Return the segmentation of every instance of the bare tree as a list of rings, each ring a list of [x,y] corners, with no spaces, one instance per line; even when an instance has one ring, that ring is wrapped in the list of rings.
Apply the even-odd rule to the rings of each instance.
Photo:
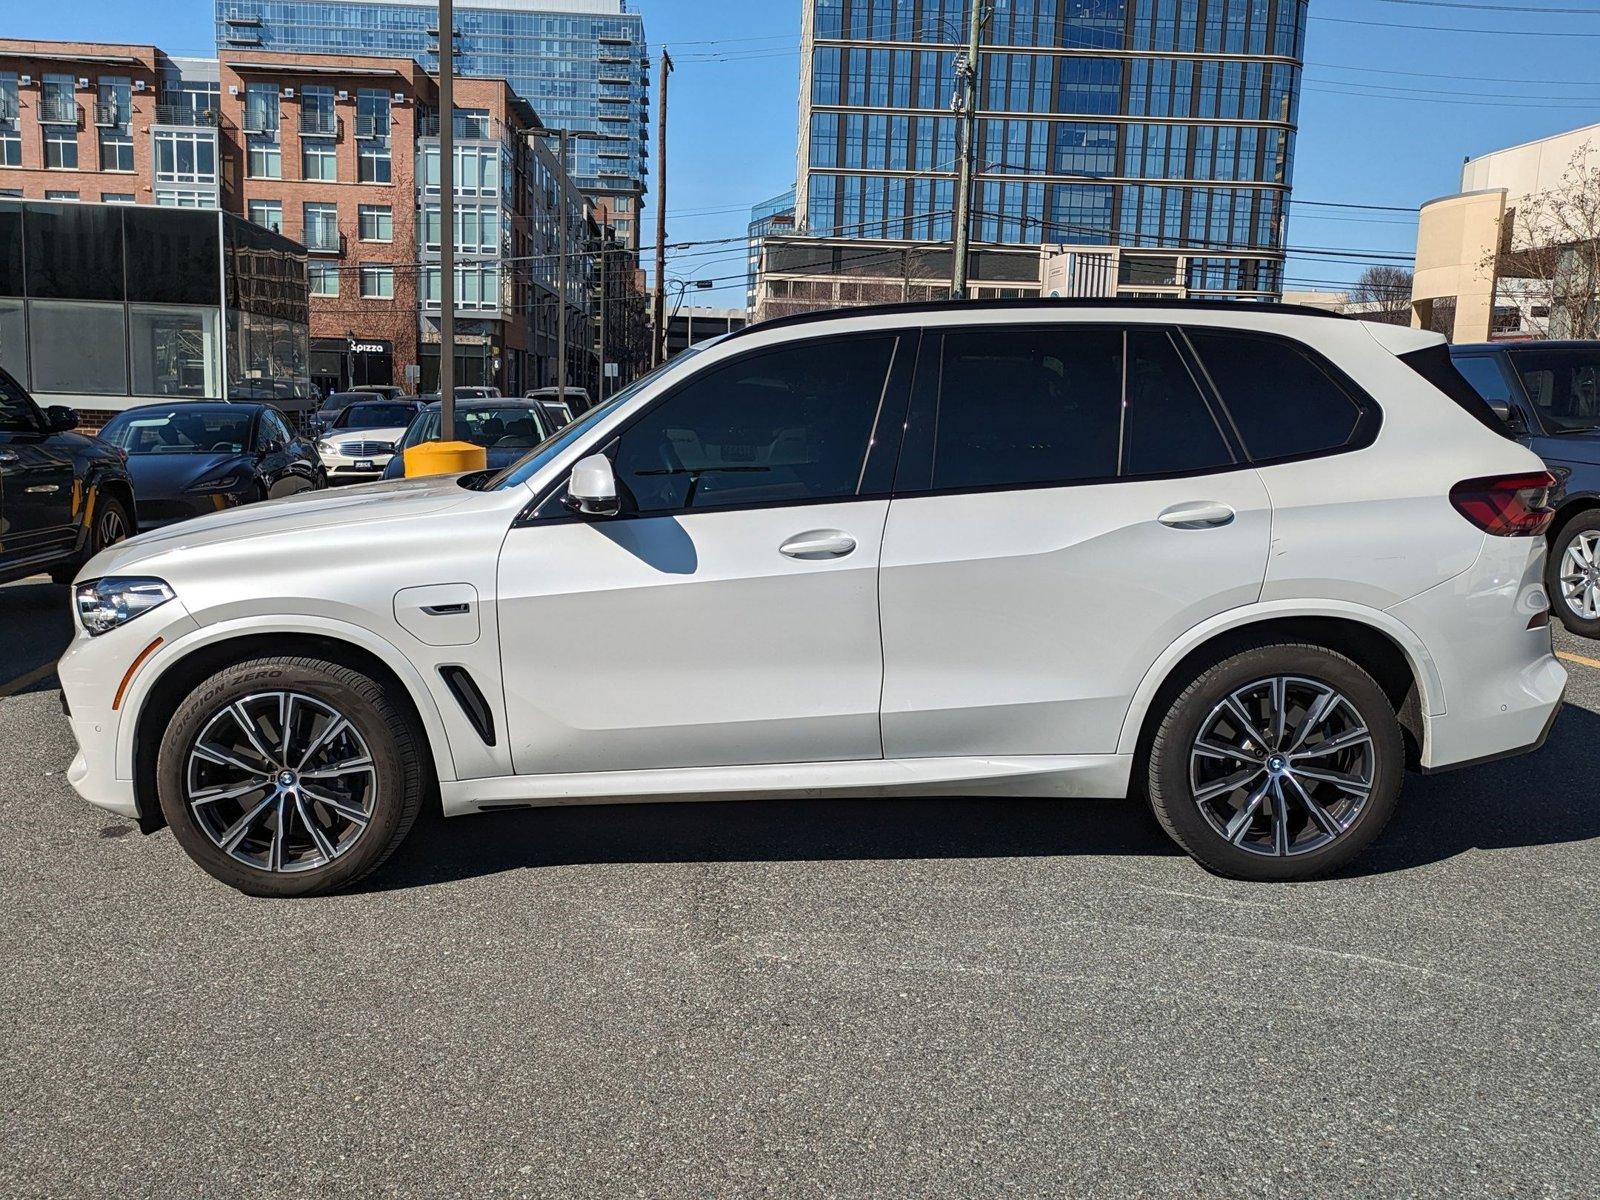
[[[1400,267],[1376,265],[1365,269],[1349,293],[1352,304],[1363,306],[1358,310],[1363,319],[1399,325],[1409,325],[1411,317],[1411,302],[1413,290],[1413,273]]]
[[[1600,166],[1589,165],[1593,156],[1590,144],[1580,146],[1556,187],[1527,197],[1508,213],[1506,236],[1495,261],[1497,284],[1496,303],[1510,302],[1520,309],[1524,323],[1545,337],[1587,339],[1600,337],[1600,189]]]

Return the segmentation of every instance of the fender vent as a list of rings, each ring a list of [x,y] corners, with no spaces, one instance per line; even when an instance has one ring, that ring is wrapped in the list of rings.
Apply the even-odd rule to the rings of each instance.
[[[441,677],[483,742],[492,748],[497,744],[493,715],[488,703],[475,681],[466,669],[458,664],[438,667]]]

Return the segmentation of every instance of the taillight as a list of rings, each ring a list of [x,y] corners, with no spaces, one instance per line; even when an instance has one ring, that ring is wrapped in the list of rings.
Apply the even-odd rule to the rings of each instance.
[[[1460,482],[1450,490],[1450,500],[1455,509],[1476,526],[1488,534],[1501,537],[1532,537],[1540,535],[1548,528],[1555,514],[1550,501],[1557,482],[1547,471],[1520,475],[1471,479]]]

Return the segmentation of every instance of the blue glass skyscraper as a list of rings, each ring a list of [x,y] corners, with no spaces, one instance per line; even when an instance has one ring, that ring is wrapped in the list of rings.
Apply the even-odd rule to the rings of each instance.
[[[615,211],[627,213],[637,247],[637,203],[646,186],[649,104],[649,60],[642,15],[629,10],[628,0],[461,0],[455,7],[457,74],[502,78],[535,109],[547,127],[595,132],[607,139],[573,141],[571,174],[582,191],[616,198]],[[437,4],[422,0],[216,0],[217,44],[223,50],[251,49],[356,56],[412,57],[433,70],[438,66]]]
[[[1152,286],[1182,286],[1194,294],[1261,296],[1281,292],[1284,219],[1290,192],[1307,0],[1013,0],[993,5],[983,33],[977,126],[974,240],[981,244],[1060,244],[1187,251],[1150,265]],[[951,106],[967,27],[967,0],[805,0],[797,221],[812,236],[949,242],[953,235],[958,119]]]

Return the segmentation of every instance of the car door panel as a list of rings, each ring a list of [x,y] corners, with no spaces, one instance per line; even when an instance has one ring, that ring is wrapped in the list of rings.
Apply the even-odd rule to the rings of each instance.
[[[557,524],[512,530],[502,555],[499,582],[506,692],[515,769],[523,774],[879,758],[878,708],[882,677],[876,589],[879,554],[887,500]],[[783,544],[820,527],[848,532],[856,547],[843,557],[797,558],[780,552]]]
[[[0,374],[0,553],[12,561],[70,549],[79,533],[72,440],[68,435],[52,436],[46,433],[44,417],[23,390],[8,377]]]
[[[882,726],[885,755],[890,758],[969,754],[1113,753],[1130,699],[1147,670],[1174,640],[1209,617],[1258,600],[1271,539],[1271,513],[1266,491],[1253,469],[1189,479],[1116,482],[1087,486],[895,499],[885,531],[881,585],[885,671]],[[1171,508],[1224,505],[1235,514],[1225,525],[1173,529],[1158,519]]]

